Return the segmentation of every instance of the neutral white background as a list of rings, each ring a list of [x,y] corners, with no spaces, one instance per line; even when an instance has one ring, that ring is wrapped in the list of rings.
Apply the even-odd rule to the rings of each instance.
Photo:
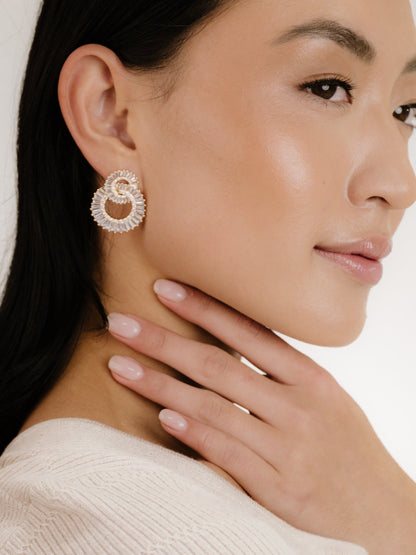
[[[416,209],[415,204],[408,212],[395,238],[394,252],[384,261],[384,276],[380,284],[371,291],[366,326],[359,339],[347,347],[327,349],[289,340],[294,345],[302,350],[335,375],[338,380],[352,395],[364,409],[377,432],[389,450],[405,470],[416,480]],[[16,113],[19,96],[19,88],[36,13],[39,4],[39,0],[0,0],[0,122],[0,279],[4,276],[8,265],[13,237],[15,217],[15,158],[14,149]],[[416,169],[416,132],[410,148],[410,155]],[[416,0],[412,2],[416,12]]]

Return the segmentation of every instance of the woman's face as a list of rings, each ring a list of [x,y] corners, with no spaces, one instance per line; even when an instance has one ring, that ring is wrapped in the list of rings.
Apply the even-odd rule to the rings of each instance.
[[[191,38],[183,52],[180,78],[169,97],[149,100],[145,110],[138,107],[131,131],[138,146],[138,162],[148,205],[146,223],[136,231],[150,263],[163,275],[197,287],[277,331],[304,341],[324,345],[345,345],[357,337],[365,321],[367,296],[377,279],[377,268],[352,274],[319,253],[315,247],[333,248],[357,241],[392,238],[405,210],[416,198],[416,180],[408,159],[408,144],[416,118],[416,109],[399,108],[416,102],[416,35],[410,7],[406,0],[350,0],[338,3],[331,0],[247,0],[237,3]],[[288,34],[293,27],[300,27],[299,31]]]

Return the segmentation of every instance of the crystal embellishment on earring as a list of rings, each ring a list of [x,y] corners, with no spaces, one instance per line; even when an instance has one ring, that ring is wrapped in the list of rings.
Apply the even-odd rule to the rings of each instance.
[[[103,187],[99,188],[94,194],[91,205],[91,212],[93,217],[97,224],[108,231],[120,233],[130,231],[139,225],[142,221],[146,212],[146,201],[138,187],[138,181],[136,176],[131,172],[127,170],[119,170],[111,174],[107,179]],[[106,209],[106,203],[110,200],[118,204],[131,204],[131,210],[128,216],[122,219],[116,219],[109,215]]]

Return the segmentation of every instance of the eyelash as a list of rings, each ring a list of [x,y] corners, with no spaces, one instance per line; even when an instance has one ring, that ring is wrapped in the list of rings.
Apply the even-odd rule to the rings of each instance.
[[[355,98],[352,92],[357,88],[350,79],[339,76],[332,76],[334,77],[323,78],[307,82],[301,83],[298,88],[303,91],[307,91],[307,89],[316,86],[324,85],[342,87],[345,91],[349,99],[348,103],[344,102],[335,102],[324,98],[319,95],[312,92],[307,92],[317,97],[316,100],[323,102],[326,104],[329,102],[345,109],[345,104],[352,104]],[[398,108],[408,109],[412,109],[416,111],[416,103],[413,104],[403,105]],[[415,124],[410,124],[402,121],[405,125],[416,128],[416,112],[415,115]],[[400,118],[395,117],[400,121]]]
[[[342,87],[345,91],[349,99],[349,105],[354,101],[354,96],[351,92],[357,88],[349,78],[345,78],[340,76],[335,75],[331,77],[323,78],[299,84],[299,89],[306,92],[306,89],[321,85],[338,86]],[[335,104],[346,104],[344,103],[335,103],[329,99],[325,99],[313,93],[308,93],[314,95],[324,102],[331,102]]]

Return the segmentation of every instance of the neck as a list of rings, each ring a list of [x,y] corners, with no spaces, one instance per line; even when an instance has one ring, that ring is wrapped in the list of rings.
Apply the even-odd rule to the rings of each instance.
[[[131,434],[186,454],[192,454],[189,449],[165,432],[159,423],[158,414],[162,407],[131,391],[114,381],[108,368],[108,360],[115,354],[133,357],[144,365],[183,380],[179,372],[159,362],[134,351],[117,341],[106,331],[100,334],[84,331],[62,378],[31,414],[22,429],[27,428],[39,422],[53,418],[75,417],[91,419]],[[137,243],[137,237],[132,233],[104,243],[104,263],[100,287],[105,293],[102,300],[106,312],[130,312],[191,339],[216,345],[231,352],[229,348],[196,325],[182,319],[160,303],[152,290],[155,279],[168,277],[152,266],[143,254],[144,250]]]

